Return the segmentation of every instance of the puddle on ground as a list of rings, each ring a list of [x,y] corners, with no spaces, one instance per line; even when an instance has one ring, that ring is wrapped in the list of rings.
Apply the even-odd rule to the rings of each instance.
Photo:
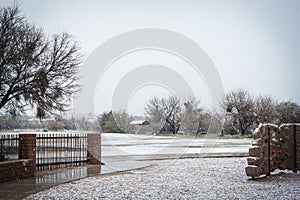
[[[100,174],[101,172],[101,165],[96,165],[94,166],[89,166],[70,168],[52,171],[46,174],[37,175],[36,177],[18,180],[0,184],[0,199],[9,199],[16,200],[23,199],[30,195],[63,183],[64,183]]]

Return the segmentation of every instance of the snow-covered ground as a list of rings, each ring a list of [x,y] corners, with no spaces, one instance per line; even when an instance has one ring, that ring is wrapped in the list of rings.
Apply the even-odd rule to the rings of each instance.
[[[296,174],[291,172],[278,172],[269,177],[265,177],[255,180],[249,180],[245,174],[244,169],[247,164],[245,158],[198,158],[194,159],[181,159],[158,161],[151,161],[152,166],[139,170],[135,170],[125,173],[110,175],[103,175],[88,178],[57,186],[45,191],[30,196],[26,199],[300,199],[300,174]]]
[[[117,156],[130,156],[153,155],[168,155],[197,154],[207,154],[212,153],[216,154],[221,153],[223,154],[248,153],[248,150],[251,145],[251,139],[219,139],[216,137],[200,137],[174,136],[169,137],[165,136],[141,135],[125,134],[120,134],[102,133],[102,156],[104,162],[112,157]]]

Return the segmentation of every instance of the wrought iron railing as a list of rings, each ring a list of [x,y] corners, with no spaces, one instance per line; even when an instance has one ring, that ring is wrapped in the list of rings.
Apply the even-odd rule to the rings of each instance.
[[[36,143],[36,162],[37,170],[50,170],[52,169],[73,166],[85,165],[88,161],[87,154],[87,134],[77,133],[44,133],[42,134],[37,134]]]
[[[19,159],[20,143],[20,138],[18,134],[10,134],[2,133],[4,134],[0,134],[0,161],[14,160]]]

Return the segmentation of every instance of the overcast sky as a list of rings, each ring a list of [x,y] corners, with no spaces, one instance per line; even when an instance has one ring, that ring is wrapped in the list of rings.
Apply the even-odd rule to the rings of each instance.
[[[300,1],[284,0],[279,1],[273,0],[265,1],[261,0],[237,1],[209,1],[194,0],[178,1],[173,0],[167,1],[144,1],[140,0],[132,1],[111,1],[55,0],[49,1],[25,0],[19,2],[23,13],[29,21],[42,27],[49,34],[66,31],[74,35],[82,49],[86,59],[100,44],[114,36],[127,31],[143,28],[158,28],[171,30],[185,35],[199,44],[213,61],[220,75],[226,92],[239,88],[247,89],[254,95],[266,94],[271,95],[279,100],[293,100],[300,103],[300,91],[299,87],[300,69],[299,63],[300,59]],[[148,51],[149,55],[153,55],[158,64],[160,59],[164,60],[163,55],[155,55]],[[152,92],[146,88],[144,92],[140,91],[135,93],[144,96]],[[9,5],[14,1],[1,1],[1,5]],[[203,104],[209,104],[207,97],[202,97]],[[133,113],[139,113],[141,108],[136,109],[131,107]],[[137,96],[134,105],[143,104],[137,102]],[[112,75],[111,79],[121,79]],[[139,59],[144,56],[138,55],[135,58]],[[147,52],[142,52],[146,57]]]

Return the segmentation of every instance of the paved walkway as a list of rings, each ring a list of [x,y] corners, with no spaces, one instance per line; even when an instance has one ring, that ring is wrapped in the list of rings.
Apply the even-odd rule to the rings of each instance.
[[[47,174],[37,175],[36,177],[18,180],[19,181],[12,181],[5,183],[0,184],[0,199],[18,200],[27,197],[27,196],[63,183],[65,183],[84,178],[101,174],[105,174],[124,171],[142,168],[148,166],[148,162],[128,161],[123,161],[121,162],[115,162],[107,163],[107,165],[102,165],[100,170],[100,166],[88,166],[78,167],[56,170],[51,172]]]
[[[109,200],[114,199],[133,199],[144,200],[187,199],[242,199],[261,199],[265,200],[300,199],[300,175],[286,170],[282,171],[276,170],[270,177],[263,176],[258,179],[251,179],[247,177],[244,170],[247,165],[246,158],[200,158],[198,159],[187,159],[171,160],[151,161],[152,165],[146,169],[134,170],[129,173],[113,176],[97,176],[84,179],[70,183],[64,184],[36,194],[28,198],[28,200],[45,199],[75,200],[90,199],[105,199]]]

